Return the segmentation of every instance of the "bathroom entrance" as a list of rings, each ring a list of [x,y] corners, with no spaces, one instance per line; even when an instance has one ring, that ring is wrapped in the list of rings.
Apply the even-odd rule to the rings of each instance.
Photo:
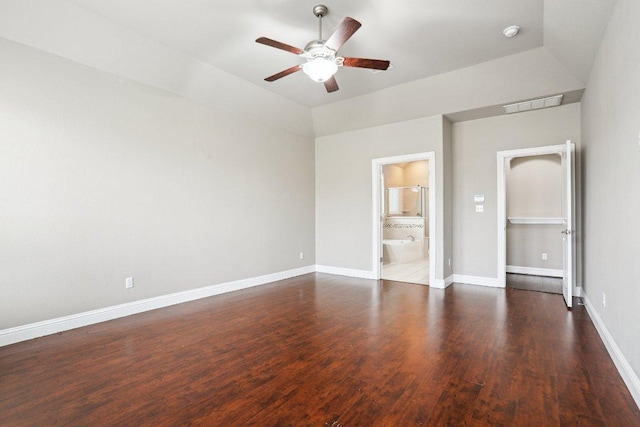
[[[373,218],[379,218],[377,225],[377,234],[375,255],[379,266],[379,278],[383,279],[427,285],[431,283],[433,266],[430,236],[433,228],[431,211],[433,207],[433,193],[430,189],[430,158],[429,153],[419,155],[403,156],[384,159],[378,159],[378,163],[374,165],[376,181],[374,192],[378,195]]]

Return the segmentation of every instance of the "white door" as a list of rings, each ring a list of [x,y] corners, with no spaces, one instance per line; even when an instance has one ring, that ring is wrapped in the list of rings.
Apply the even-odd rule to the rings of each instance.
[[[379,210],[380,214],[379,219],[379,232],[377,245],[379,250],[379,264],[380,278],[384,278],[383,261],[383,253],[384,249],[383,242],[384,224],[384,220],[386,216],[386,204],[385,183],[385,179],[382,166],[379,166],[379,185],[380,203]]]
[[[563,246],[563,295],[568,308],[572,308],[572,302],[573,290],[575,283],[575,219],[575,193],[574,188],[575,184],[574,169],[575,145],[570,141],[566,141],[566,149],[562,156],[564,203],[564,214],[565,228],[562,232]]]

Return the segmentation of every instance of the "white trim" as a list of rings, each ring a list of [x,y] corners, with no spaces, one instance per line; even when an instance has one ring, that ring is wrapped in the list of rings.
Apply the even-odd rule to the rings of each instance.
[[[377,280],[381,278],[380,258],[381,258],[380,248],[378,244],[381,240],[381,231],[380,222],[382,213],[380,211],[381,198],[379,181],[381,167],[384,165],[407,162],[427,160],[429,163],[429,212],[428,216],[429,222],[429,283],[434,284],[438,283],[435,276],[438,243],[437,239],[439,235],[436,230],[436,221],[437,215],[436,202],[437,186],[436,163],[435,151],[419,153],[382,158],[372,159],[372,267],[372,277],[367,277]]]
[[[637,405],[640,409],[640,379],[626,359],[595,308],[585,292],[583,292],[583,298],[587,311],[595,326],[621,376]]]
[[[320,265],[315,265],[315,272],[325,273],[344,276],[360,278],[377,280],[374,276],[374,271],[361,270],[346,268],[328,266]]]
[[[312,265],[306,267],[245,279],[195,289],[151,298],[85,312],[48,320],[6,329],[0,331],[0,347],[44,336],[127,316],[220,294],[262,285],[306,274],[316,272],[316,267]]]
[[[537,156],[553,154],[558,154],[566,151],[566,144],[559,144],[557,145],[546,146],[540,147],[535,147],[520,149],[508,150],[497,152],[500,154],[509,159],[522,157]]]
[[[450,286],[453,282],[453,275],[449,276],[443,280],[444,279],[436,279],[431,287],[438,289],[445,289]]]
[[[536,218],[514,217],[508,217],[508,221],[512,224],[538,225],[561,225],[565,223],[565,220],[562,218]]]
[[[454,282],[454,278],[453,274],[449,276],[445,279],[445,287],[447,287],[453,284]]]
[[[500,286],[498,279],[496,278],[477,276],[462,275],[458,274],[453,274],[453,282],[458,283],[491,287],[501,288],[506,286]]]
[[[538,268],[530,267],[516,266],[506,265],[506,273],[511,273],[529,275],[539,276],[554,277],[563,277],[563,273],[562,269],[556,269]]]

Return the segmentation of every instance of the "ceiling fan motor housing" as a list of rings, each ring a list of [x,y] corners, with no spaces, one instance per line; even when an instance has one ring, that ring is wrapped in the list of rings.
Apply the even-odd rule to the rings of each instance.
[[[309,60],[320,57],[332,60],[335,59],[335,51],[325,46],[324,44],[327,40],[311,40],[305,47],[303,56]]]

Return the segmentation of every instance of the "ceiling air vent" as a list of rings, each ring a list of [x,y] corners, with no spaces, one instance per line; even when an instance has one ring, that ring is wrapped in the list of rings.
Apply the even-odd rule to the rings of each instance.
[[[503,106],[506,114],[521,112],[532,110],[552,107],[559,106],[562,101],[563,95],[557,95],[555,96],[520,102]]]

